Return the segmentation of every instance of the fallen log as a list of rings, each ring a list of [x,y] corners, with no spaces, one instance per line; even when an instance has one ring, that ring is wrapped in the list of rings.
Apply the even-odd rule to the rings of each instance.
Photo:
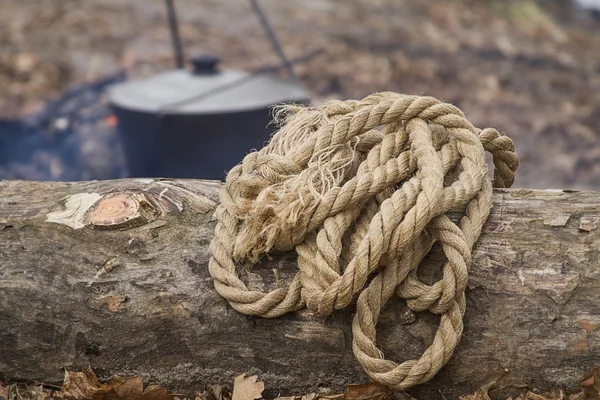
[[[191,394],[207,383],[225,383],[241,372],[257,374],[266,382],[267,394],[292,394],[329,389],[333,391],[367,379],[351,352],[351,310],[342,310],[325,319],[305,310],[278,319],[261,319],[238,314],[215,292],[207,267],[208,249],[214,227],[213,213],[221,183],[197,180],[130,179],[126,180],[72,183],[0,182],[0,379],[61,382],[64,368],[77,369],[89,365],[101,376],[139,374],[148,382],[165,385],[172,391]],[[600,363],[600,234],[595,225],[600,218],[600,194],[594,192],[513,190],[495,190],[493,211],[475,248],[468,292],[464,336],[449,364],[430,382],[411,391],[419,399],[439,398],[439,390],[450,399],[467,393],[479,385],[495,382],[492,399],[526,388],[546,391],[560,385],[573,391],[586,371]],[[378,326],[378,343],[388,358],[398,361],[418,357],[432,339],[437,325],[436,317],[425,313],[414,315],[398,300],[386,306]],[[249,286],[266,290],[292,278],[296,271],[294,254],[278,254],[243,275]],[[443,261],[438,252],[429,257],[424,275],[433,281]]]

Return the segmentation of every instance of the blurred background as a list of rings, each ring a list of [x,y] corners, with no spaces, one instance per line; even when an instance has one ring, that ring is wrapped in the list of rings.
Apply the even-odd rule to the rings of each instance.
[[[174,0],[177,22],[174,27],[179,36],[186,70],[178,72],[167,4],[165,0],[0,0],[0,179],[51,180],[87,180],[149,175],[215,178],[224,176],[225,166],[204,174],[202,167],[190,176],[162,168],[160,151],[170,152],[172,159],[208,160],[211,154],[225,160],[241,160],[242,154],[226,155],[227,143],[243,143],[244,134],[263,142],[269,103],[281,100],[309,101],[316,106],[329,99],[360,98],[379,90],[433,96],[458,106],[477,127],[495,127],[514,139],[521,161],[515,187],[541,188],[600,189],[600,1],[539,0],[535,1],[479,0],[260,0],[260,9],[250,0]],[[286,69],[259,11],[263,12],[293,70]],[[136,169],[130,161],[139,156],[156,169]],[[179,122],[191,128],[190,140],[182,139]],[[187,60],[202,55],[194,70]],[[232,78],[219,71],[233,70]]]

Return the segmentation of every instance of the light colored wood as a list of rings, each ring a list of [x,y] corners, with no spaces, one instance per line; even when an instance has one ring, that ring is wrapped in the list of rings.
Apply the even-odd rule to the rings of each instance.
[[[325,319],[304,311],[270,321],[238,314],[214,292],[207,269],[208,249],[214,227],[212,212],[217,202],[220,183],[207,181],[134,179],[124,180],[74,183],[0,182],[0,379],[34,379],[47,382],[61,382],[64,368],[78,368],[90,365],[104,378],[114,374],[140,374],[146,381],[168,386],[171,390],[189,394],[206,383],[229,382],[236,373],[258,373],[266,383],[267,394],[311,392],[319,387],[339,390],[347,383],[359,383],[367,379],[351,352],[351,310],[343,310]],[[591,192],[510,190],[495,191],[495,206],[474,252],[474,263],[470,277],[464,337],[451,361],[433,381],[412,391],[419,399],[437,398],[440,389],[449,399],[468,392],[476,385],[496,380],[499,389],[491,394],[496,399],[521,388],[546,390],[558,385],[574,389],[585,371],[600,364],[600,231],[596,228],[600,215],[600,194]],[[412,315],[398,299],[385,307],[380,318],[378,340],[387,357],[398,361],[418,356],[430,342],[436,327],[436,317],[426,314]],[[294,254],[279,254],[243,276],[250,286],[266,290],[292,277],[297,270]],[[437,252],[428,258],[425,279],[434,280],[443,261]]]

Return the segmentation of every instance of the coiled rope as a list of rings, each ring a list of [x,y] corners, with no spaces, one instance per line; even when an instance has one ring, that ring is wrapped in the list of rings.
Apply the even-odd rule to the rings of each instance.
[[[492,208],[492,184],[485,158],[485,150],[493,154],[495,187],[510,187],[518,162],[512,140],[491,128],[481,130],[474,127],[456,107],[433,98],[385,92],[371,95],[359,101],[330,101],[321,108],[290,106],[284,109],[284,124],[264,149],[249,154],[227,176],[216,212],[217,223],[210,247],[211,257],[209,267],[217,291],[240,313],[272,318],[306,307],[323,316],[347,306],[358,296],[353,324],[353,352],[368,375],[381,384],[402,390],[427,381],[449,360],[461,336],[465,309],[465,294],[472,249]],[[433,342],[418,359],[396,363],[386,359],[376,345],[376,326],[381,308],[393,294],[405,299],[411,310],[440,314],[440,323]],[[299,272],[290,284],[267,293],[248,289],[236,273],[238,265],[255,263],[272,249],[297,252]],[[447,260],[443,267],[443,278],[431,285],[421,282],[416,269],[436,241],[440,242]],[[457,225],[446,214],[452,210],[465,210]]]

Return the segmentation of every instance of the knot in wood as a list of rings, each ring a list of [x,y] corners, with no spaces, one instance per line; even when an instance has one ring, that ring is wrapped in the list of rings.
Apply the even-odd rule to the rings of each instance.
[[[151,201],[147,195],[143,193],[127,192],[120,192],[105,195],[95,203],[86,216],[86,222],[88,226],[100,229],[126,229],[146,224],[155,220],[160,213],[156,206]]]

